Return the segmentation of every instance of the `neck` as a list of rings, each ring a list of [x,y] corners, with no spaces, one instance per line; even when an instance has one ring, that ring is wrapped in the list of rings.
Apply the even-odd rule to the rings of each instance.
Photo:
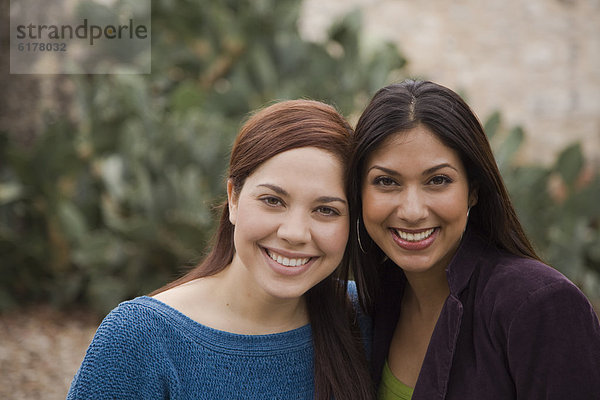
[[[403,300],[404,305],[410,304],[419,314],[437,316],[450,293],[448,282],[444,272],[443,274],[425,273],[405,273],[407,280]]]
[[[222,310],[227,319],[231,324],[231,331],[248,334],[264,334],[282,332],[300,327],[308,323],[308,317],[305,300],[301,297],[287,299],[277,298],[250,284],[253,280],[248,276],[246,268],[234,259],[233,263],[214,277],[213,294],[214,300]]]

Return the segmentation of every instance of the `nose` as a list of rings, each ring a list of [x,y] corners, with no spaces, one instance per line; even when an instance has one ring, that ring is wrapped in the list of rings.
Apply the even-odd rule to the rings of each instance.
[[[427,218],[428,214],[428,210],[424,196],[418,188],[410,187],[403,191],[399,199],[399,204],[397,210],[398,217],[404,220],[408,223],[415,224]]]
[[[298,211],[292,211],[282,216],[282,220],[277,231],[277,236],[291,244],[300,244],[309,242],[311,239],[311,234],[309,216],[302,212]]]

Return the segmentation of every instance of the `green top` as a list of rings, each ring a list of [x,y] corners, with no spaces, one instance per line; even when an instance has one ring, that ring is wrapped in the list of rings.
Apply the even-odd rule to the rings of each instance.
[[[386,361],[383,369],[381,382],[378,391],[378,400],[410,400],[412,396],[414,389],[406,385],[395,377],[389,367],[387,360]]]

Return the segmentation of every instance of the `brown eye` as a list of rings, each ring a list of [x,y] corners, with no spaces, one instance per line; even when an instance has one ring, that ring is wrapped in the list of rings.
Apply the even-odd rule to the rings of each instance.
[[[323,206],[317,208],[316,211],[322,215],[327,216],[337,216],[341,214],[335,209],[330,207]]]
[[[392,178],[385,176],[379,176],[381,177],[376,177],[374,180],[374,184],[380,186],[391,186],[395,184],[395,182]]]
[[[262,198],[261,197],[261,201],[270,206],[277,206],[282,204],[282,202],[279,198],[272,196],[267,196]]]
[[[452,182],[453,181],[449,178],[443,175],[437,175],[439,176],[434,176],[429,182],[434,185],[442,185],[447,184]]]

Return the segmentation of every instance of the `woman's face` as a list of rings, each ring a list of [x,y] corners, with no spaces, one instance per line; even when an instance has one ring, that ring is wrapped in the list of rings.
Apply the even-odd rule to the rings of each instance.
[[[343,167],[339,160],[330,153],[313,147],[305,147],[291,150],[278,154],[265,162],[247,178],[240,193],[234,195],[232,185],[228,182],[228,196],[230,207],[230,220],[235,226],[234,239],[236,252],[232,265],[245,273],[245,283],[254,291],[260,291],[276,298],[297,298],[332,273],[339,264],[343,256],[349,233],[349,215],[348,204],[344,189]]]
[[[429,271],[443,273],[455,252],[467,223],[468,209],[477,202],[476,193],[469,193],[469,184],[464,167],[457,153],[442,143],[433,133],[422,125],[411,130],[392,135],[366,159],[362,189],[363,217],[366,229],[371,237],[389,258],[409,274]]]

